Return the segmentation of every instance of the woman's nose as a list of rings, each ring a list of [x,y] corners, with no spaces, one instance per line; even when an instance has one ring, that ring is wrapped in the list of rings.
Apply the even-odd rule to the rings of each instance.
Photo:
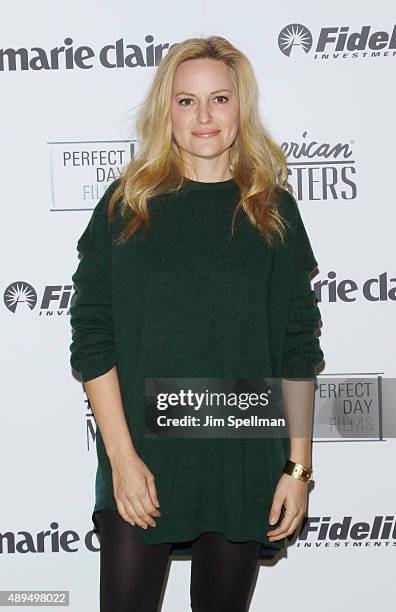
[[[198,111],[198,119],[201,121],[206,122],[210,120],[211,119],[211,115],[209,107],[205,104],[203,104],[199,106]]]

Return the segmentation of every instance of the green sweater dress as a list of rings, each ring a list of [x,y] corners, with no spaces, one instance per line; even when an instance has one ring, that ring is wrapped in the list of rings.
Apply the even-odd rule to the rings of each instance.
[[[73,332],[69,361],[84,383],[117,367],[126,418],[135,449],[154,475],[161,512],[154,527],[133,526],[146,543],[173,543],[172,554],[191,554],[191,540],[208,531],[216,531],[235,541],[255,540],[262,543],[260,558],[270,558],[287,545],[287,539],[269,542],[266,533],[271,527],[268,522],[274,491],[289,453],[289,438],[145,438],[145,378],[316,377],[316,369],[323,357],[316,331],[320,325],[320,313],[308,274],[317,264],[295,200],[288,191],[279,188],[279,209],[290,225],[284,245],[267,246],[242,209],[237,215],[234,238],[230,236],[232,212],[241,195],[234,179],[211,183],[185,180],[181,190],[151,198],[148,203],[151,224],[147,236],[141,229],[125,245],[115,245],[115,239],[121,227],[119,216],[114,224],[108,224],[107,206],[117,178],[110,185],[96,206],[77,246],[82,257],[72,279],[76,288],[70,311]],[[97,531],[96,511],[105,508],[117,509],[113,493],[111,467],[98,426],[96,444],[98,460],[92,521]]]

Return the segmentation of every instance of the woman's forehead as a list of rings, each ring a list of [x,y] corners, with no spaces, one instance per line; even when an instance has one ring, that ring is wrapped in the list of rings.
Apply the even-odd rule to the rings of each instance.
[[[187,60],[179,64],[176,70],[173,84],[175,89],[183,86],[183,93],[194,93],[194,88],[207,91],[212,92],[222,89],[233,89],[233,82],[229,71],[225,63],[219,60],[203,59],[199,59]]]

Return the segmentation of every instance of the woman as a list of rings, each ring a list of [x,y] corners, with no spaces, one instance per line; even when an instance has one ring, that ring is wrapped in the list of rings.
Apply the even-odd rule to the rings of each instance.
[[[97,423],[97,454],[96,501],[92,518],[101,543],[100,611],[157,610],[169,555],[173,552],[192,553],[190,593],[192,611],[246,611],[258,559],[270,557],[286,546],[286,537],[294,532],[307,508],[307,482],[311,473],[310,422],[317,368],[323,357],[316,332],[321,322],[309,274],[317,265],[295,200],[287,189],[287,165],[282,151],[271,139],[259,120],[257,85],[249,60],[223,37],[192,38],[173,46],[160,64],[137,120],[140,153],[105,191],[77,245],[82,258],[73,277],[77,292],[70,310],[72,327],[71,366],[81,374]],[[265,438],[145,437],[145,380],[151,378],[235,378],[282,377],[285,407],[290,414],[304,414],[309,435]],[[306,468],[300,476],[289,467]]]

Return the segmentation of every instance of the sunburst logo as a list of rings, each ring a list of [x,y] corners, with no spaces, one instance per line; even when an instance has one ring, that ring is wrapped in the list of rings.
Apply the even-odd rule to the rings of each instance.
[[[278,45],[283,54],[289,58],[293,50],[293,54],[300,53],[308,53],[312,46],[313,39],[310,31],[303,24],[289,24],[282,29],[278,37]]]
[[[12,283],[5,289],[4,296],[4,301],[6,306],[11,312],[15,313],[17,308],[24,308],[29,307],[31,311],[36,306],[37,300],[37,294],[34,288],[30,284],[23,281],[19,281]]]

